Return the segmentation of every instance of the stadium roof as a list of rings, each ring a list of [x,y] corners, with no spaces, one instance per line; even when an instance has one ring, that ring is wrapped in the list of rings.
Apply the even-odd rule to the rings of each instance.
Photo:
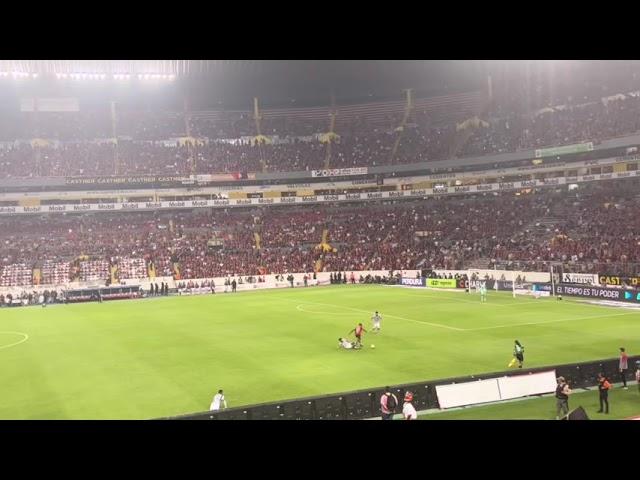
[[[416,96],[428,96],[477,90],[486,85],[486,77],[471,72],[469,62],[453,61],[362,60],[258,60],[242,62],[232,62],[202,67],[204,75],[194,75],[190,77],[189,90],[193,102],[203,104],[209,102],[209,106],[242,107],[249,105],[253,97],[259,97],[264,106],[328,106],[333,96],[337,103],[344,104],[385,100],[401,100],[405,89],[412,88]]]
[[[559,81],[575,82],[588,78],[594,69],[599,69],[602,75],[591,82],[597,85],[608,83],[617,69],[629,78],[630,70],[621,67],[629,66],[640,79],[639,62],[543,61],[388,60],[0,60],[0,75],[25,72],[44,78],[74,74],[92,74],[97,77],[127,74],[138,79],[147,74],[178,82],[165,82],[177,87],[162,90],[156,101],[160,102],[174,94],[178,105],[187,97],[192,109],[199,110],[210,108],[241,109],[251,108],[253,98],[258,96],[263,107],[291,107],[328,106],[333,99],[340,105],[381,101],[397,101],[403,99],[403,89],[412,88],[415,98],[437,96],[487,89],[487,77],[491,75],[496,87],[503,77],[515,85],[543,83],[553,85]],[[108,85],[101,85],[94,93],[106,96],[114,94]],[[43,87],[57,88],[57,82],[38,82],[30,83]],[[65,91],[48,91],[49,96],[64,96]],[[81,90],[80,81],[76,85],[67,84],[65,88]],[[135,90],[132,95],[144,95],[145,88]],[[66,93],[75,97],[76,91]],[[526,75],[517,75],[518,70]]]
[[[333,97],[340,104],[387,100],[402,100],[404,89],[412,88],[417,96],[427,96],[478,90],[483,76],[470,74],[470,62],[454,61],[360,60],[0,60],[0,75],[35,78],[42,88],[57,82],[41,82],[40,79],[107,80],[125,74],[127,79],[142,79],[146,75],[163,80],[177,80],[178,91],[186,95],[194,109],[223,107],[244,109],[251,106],[253,97],[259,97],[263,106],[327,106]],[[109,88],[105,85],[95,91],[108,95]],[[75,85],[67,85],[71,89],[76,89]]]

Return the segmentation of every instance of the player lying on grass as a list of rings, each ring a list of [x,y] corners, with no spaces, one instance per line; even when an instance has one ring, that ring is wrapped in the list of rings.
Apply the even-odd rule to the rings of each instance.
[[[338,339],[339,343],[339,348],[350,349],[360,349],[361,345],[357,344],[357,342],[351,342],[345,338],[340,338]]]

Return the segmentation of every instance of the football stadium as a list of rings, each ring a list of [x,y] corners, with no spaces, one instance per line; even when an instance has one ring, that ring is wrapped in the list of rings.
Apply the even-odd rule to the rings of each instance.
[[[0,68],[0,419],[35,420],[525,420],[620,420],[640,418],[640,61],[372,61],[2,60]]]

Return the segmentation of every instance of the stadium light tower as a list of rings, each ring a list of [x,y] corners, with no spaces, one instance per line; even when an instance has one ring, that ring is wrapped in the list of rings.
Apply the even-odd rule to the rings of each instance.
[[[119,167],[118,146],[118,142],[116,126],[116,105],[115,101],[110,101],[110,108],[111,122],[113,141],[115,142],[114,149],[114,171],[116,175],[119,173]]]
[[[116,80],[128,80],[137,77],[144,80],[165,81],[174,81],[180,73],[186,73],[188,69],[184,60],[0,60],[0,77],[11,77],[17,79],[34,79],[40,76],[47,77],[53,77],[59,80],[88,80],[95,81],[111,79]]]

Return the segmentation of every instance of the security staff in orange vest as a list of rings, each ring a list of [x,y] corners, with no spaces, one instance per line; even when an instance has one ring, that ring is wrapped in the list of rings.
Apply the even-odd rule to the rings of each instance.
[[[599,372],[598,377],[598,384],[599,396],[600,410],[596,413],[603,413],[603,409],[603,405],[606,405],[606,410],[604,413],[609,414],[609,410],[608,393],[611,388],[611,385],[603,374]]]

